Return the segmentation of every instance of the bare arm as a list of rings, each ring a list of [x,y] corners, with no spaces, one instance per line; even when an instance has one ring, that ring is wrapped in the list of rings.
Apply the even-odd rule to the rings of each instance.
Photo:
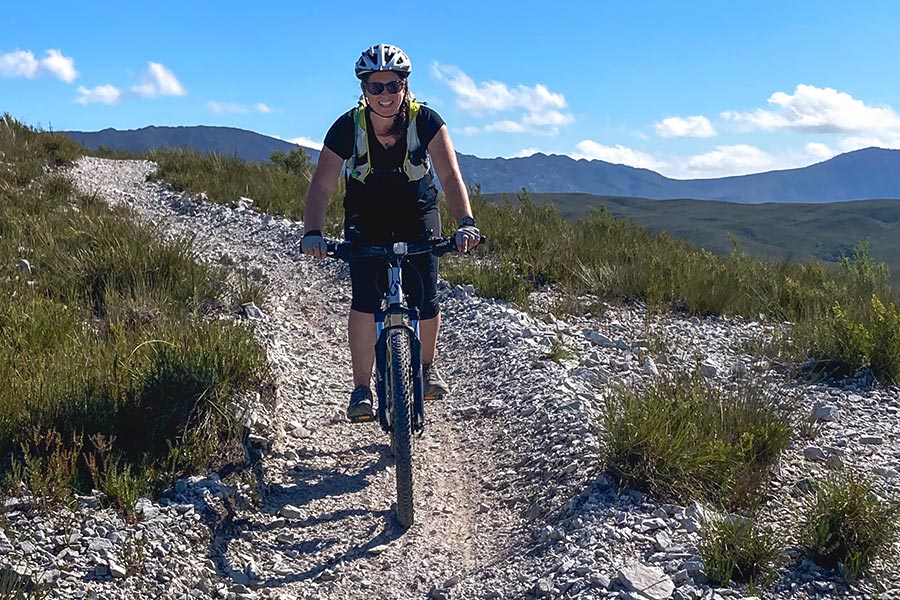
[[[304,212],[304,231],[321,230],[324,224],[325,216],[330,199],[336,188],[343,164],[343,159],[327,147],[322,148],[308,191]]]
[[[453,217],[458,221],[466,216],[472,216],[467,190],[462,178],[457,161],[456,155],[446,125],[442,125],[438,132],[428,145],[428,150],[449,205]]]

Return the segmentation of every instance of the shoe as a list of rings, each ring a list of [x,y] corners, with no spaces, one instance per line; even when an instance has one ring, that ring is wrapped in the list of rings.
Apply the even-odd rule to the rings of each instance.
[[[450,392],[449,386],[446,384],[433,364],[423,364],[423,384],[424,391],[423,395],[425,399],[440,399]]]
[[[348,419],[353,423],[369,422],[374,420],[372,392],[367,386],[360,385],[355,388],[351,394],[347,412]]]

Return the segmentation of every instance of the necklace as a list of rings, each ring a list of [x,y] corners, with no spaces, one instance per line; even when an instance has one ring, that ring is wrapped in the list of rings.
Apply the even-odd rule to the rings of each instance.
[[[398,136],[390,132],[380,133],[379,134],[376,130],[375,134],[377,141],[386,149],[391,147],[396,144],[399,138]]]

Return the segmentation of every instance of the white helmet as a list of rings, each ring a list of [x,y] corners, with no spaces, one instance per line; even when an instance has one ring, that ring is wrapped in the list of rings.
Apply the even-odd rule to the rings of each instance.
[[[357,78],[362,79],[374,72],[381,71],[392,71],[398,73],[401,78],[407,78],[411,72],[411,63],[407,55],[397,46],[386,44],[378,44],[371,47],[362,52],[354,67]]]

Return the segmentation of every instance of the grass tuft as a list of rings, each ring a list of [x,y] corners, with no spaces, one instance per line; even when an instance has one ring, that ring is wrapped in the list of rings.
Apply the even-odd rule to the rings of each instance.
[[[805,507],[803,520],[804,524],[803,541],[812,560],[821,566],[831,569],[842,568],[848,580],[856,579],[872,571],[877,566],[897,566],[896,544],[900,539],[900,503],[895,499],[884,500],[876,496],[867,477],[848,471],[833,474],[814,484],[814,491],[810,496]]]
[[[761,526],[757,520],[735,515],[716,515],[707,519],[701,532],[701,539],[699,550],[709,580],[714,584],[724,586],[731,582],[748,583],[754,587],[760,586],[765,587],[773,580],[776,568],[782,557],[783,548],[777,535]]]
[[[604,458],[608,471],[629,486],[649,492],[659,498],[679,502],[700,498],[731,510],[751,509],[758,505],[774,464],[791,439],[795,411],[791,403],[771,395],[759,386],[748,385],[732,392],[722,391],[698,376],[663,376],[644,392],[620,387],[605,397],[605,409],[601,419],[605,445]]]

